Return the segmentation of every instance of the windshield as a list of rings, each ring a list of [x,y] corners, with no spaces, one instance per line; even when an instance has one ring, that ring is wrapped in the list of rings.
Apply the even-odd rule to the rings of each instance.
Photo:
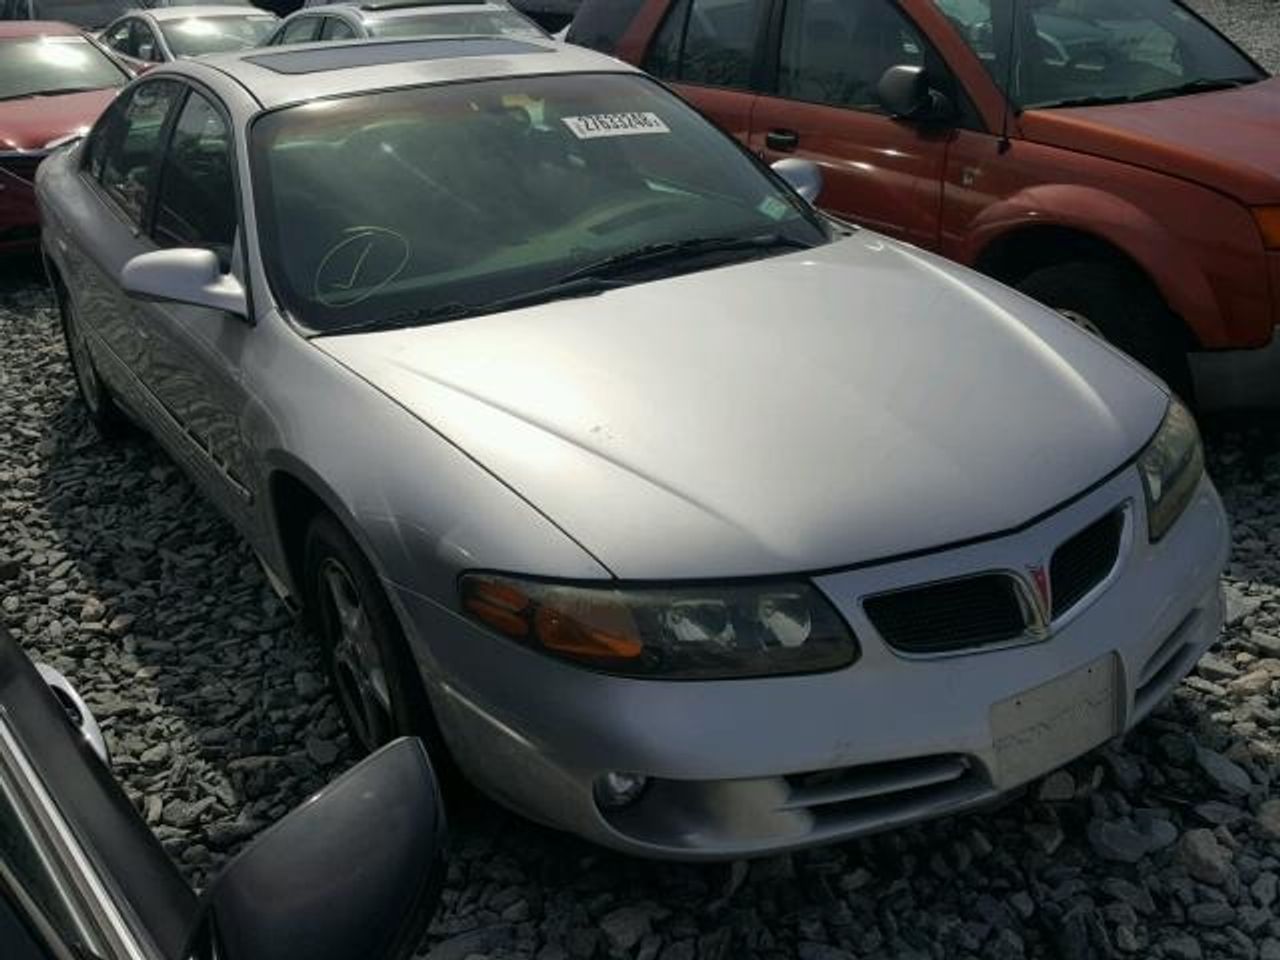
[[[574,279],[574,274],[606,259],[687,240],[776,237],[776,247],[816,245],[829,239],[812,209],[765,174],[736,145],[685,104],[645,77],[622,75],[503,78],[317,101],[267,114],[253,126],[251,155],[264,258],[273,287],[298,322],[314,331],[339,330],[393,316],[518,298]],[[720,249],[712,261],[767,255],[755,247],[729,254]],[[691,254],[682,264],[664,264],[660,270],[698,269],[703,260]]]
[[[493,35],[526,38],[545,38],[546,34],[530,21],[515,11],[477,11],[388,16],[380,19],[371,19],[367,24],[368,31],[373,37],[390,38],[451,35]]]
[[[219,52],[233,52],[260,45],[273,30],[279,21],[271,14],[246,14],[199,17],[163,22],[161,28],[172,53],[177,57],[189,57]]]
[[[61,21],[84,27],[100,28],[104,26],[135,5],[131,0],[34,0],[34,19],[52,21]]]
[[[0,40],[0,101],[40,95],[53,95],[87,90],[122,86],[128,78],[101,51],[82,37],[32,37]]]
[[[1012,78],[1011,98],[1019,107],[1030,108],[1156,99],[1253,82],[1265,76],[1247,57],[1187,9],[1171,0],[933,0],[966,39],[1002,90]],[[1009,48],[1013,37],[1013,69],[1010,73]]]

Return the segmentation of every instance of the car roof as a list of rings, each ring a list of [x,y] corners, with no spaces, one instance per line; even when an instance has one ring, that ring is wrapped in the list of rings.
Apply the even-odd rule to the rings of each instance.
[[[82,36],[85,31],[81,28],[67,23],[55,21],[25,21],[0,21],[0,39],[19,38],[37,36]]]
[[[343,0],[339,2],[303,7],[296,13],[336,13],[345,12],[366,19],[388,19],[400,17],[410,17],[439,14],[507,12],[513,10],[508,4],[478,0],[467,2],[434,3],[410,2],[406,0],[374,0],[366,3],[355,0]]]
[[[220,72],[235,81],[267,109],[324,98],[396,88],[515,76],[581,73],[585,72],[640,73],[634,67],[587,49],[540,38],[525,39],[465,36],[301,44],[283,47],[263,47],[227,54],[211,55],[170,68],[179,72],[200,71],[202,66]]]
[[[165,22],[215,16],[276,16],[270,11],[247,5],[209,4],[177,6],[155,8],[144,11],[130,11],[130,15],[146,14],[157,22]]]

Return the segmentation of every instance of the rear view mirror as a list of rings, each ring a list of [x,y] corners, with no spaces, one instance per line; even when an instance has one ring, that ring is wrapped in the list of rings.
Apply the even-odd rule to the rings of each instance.
[[[233,275],[223,273],[217,255],[210,250],[191,248],[176,248],[138,255],[126,263],[121,274],[121,285],[126,293],[137,298],[178,303],[224,311],[243,317],[248,315],[247,299],[243,286]]]
[[[878,82],[877,93],[880,103],[891,116],[898,119],[925,120],[948,120],[953,113],[951,103],[945,95],[931,87],[927,71],[921,66],[899,65],[888,68]]]
[[[218,957],[227,960],[407,960],[417,948],[437,904],[445,876],[445,820],[437,784],[422,742],[403,738],[381,749],[271,828],[224,869],[205,896],[196,928],[198,938],[211,937]]]
[[[141,60],[151,62],[154,58],[154,45],[150,43],[140,43],[137,48],[137,58]]]
[[[814,162],[798,158],[785,158],[772,164],[771,169],[781,177],[808,203],[815,204],[823,188],[823,175],[820,167]]]

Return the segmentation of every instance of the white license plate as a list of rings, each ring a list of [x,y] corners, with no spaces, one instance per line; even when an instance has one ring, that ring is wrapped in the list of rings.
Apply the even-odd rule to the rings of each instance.
[[[1117,692],[1118,663],[1114,653],[1033,689],[995,704],[990,709],[990,722],[997,763],[996,787],[1009,789],[1050,772],[1117,735],[1119,731],[1119,708]]]

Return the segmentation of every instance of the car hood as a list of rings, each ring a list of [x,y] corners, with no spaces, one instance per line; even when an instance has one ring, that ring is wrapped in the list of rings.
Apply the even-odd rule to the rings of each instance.
[[[0,150],[42,150],[51,142],[72,134],[85,134],[118,92],[113,87],[98,90],[6,101],[0,101]]]
[[[570,534],[618,577],[640,579],[759,575],[835,568],[1014,529],[1081,492],[1127,462],[1156,431],[1168,396],[1129,360],[1013,291],[929,255],[865,232],[818,249],[642,284],[601,295],[411,330],[317,338],[313,342],[444,435]]]
[[[1248,204],[1280,203],[1280,79],[1269,79],[1240,88],[1132,104],[1026,111],[1021,118],[1023,134],[1027,139],[1073,151],[1092,154],[1178,176],[1229,194]]]

